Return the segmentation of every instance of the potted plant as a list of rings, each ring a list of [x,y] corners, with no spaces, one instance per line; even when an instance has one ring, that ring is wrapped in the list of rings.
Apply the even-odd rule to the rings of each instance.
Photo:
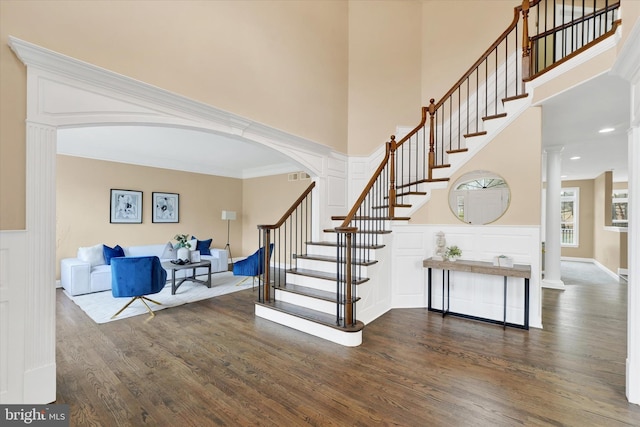
[[[176,246],[177,252],[177,259],[184,261],[188,261],[189,259],[191,245],[189,241],[189,234],[175,234],[174,239],[178,242]]]
[[[446,248],[446,252],[445,254],[446,258],[450,261],[454,261],[461,257],[462,253],[461,249],[457,246],[453,245]]]

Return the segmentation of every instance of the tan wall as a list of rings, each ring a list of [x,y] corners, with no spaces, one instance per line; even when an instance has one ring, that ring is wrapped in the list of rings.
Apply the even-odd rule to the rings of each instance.
[[[221,210],[242,211],[242,180],[199,174],[58,155],[57,160],[57,216],[56,231],[57,235],[56,254],[57,274],[59,278],[59,262],[61,258],[75,257],[78,247],[101,244],[126,246],[172,242],[176,233],[195,235],[202,240],[213,238],[212,247],[225,248],[227,233],[227,223],[221,220]],[[110,224],[110,188],[143,191],[143,224]],[[152,192],[179,193],[179,223],[152,223]],[[240,250],[242,243],[243,222],[241,214],[238,221],[231,221],[231,246]]]
[[[420,89],[421,79],[421,2],[392,0],[394,1],[349,1],[349,106],[348,110],[349,118],[348,129],[349,155],[369,155],[381,145],[389,140],[390,135],[395,134],[397,125],[414,127],[420,122],[421,114]]]
[[[242,215],[243,231],[243,252],[237,255],[249,255],[258,249],[258,233],[257,226],[275,224],[292,204],[311,184],[311,180],[288,181],[288,174],[243,180],[243,211]]]
[[[423,2],[422,23],[423,32],[422,53],[422,104],[428,106],[429,99],[434,98],[437,102],[501,34],[513,20],[515,6],[519,5],[518,1],[507,2],[502,0],[483,1],[469,0],[436,0]]]
[[[332,147],[341,152],[347,152],[348,3],[343,1],[176,1],[97,1],[2,0],[0,4],[0,159],[0,229],[23,229],[25,225],[25,168],[24,163],[26,70],[7,45],[10,35],[142,81]]]
[[[541,162],[542,120],[540,107],[532,107],[527,110],[451,177],[447,189],[433,191],[432,196],[428,203],[412,216],[411,223],[448,224],[461,224],[448,205],[448,193],[451,186],[463,173],[475,170],[487,170],[502,176],[508,184],[511,192],[511,202],[505,214],[492,224],[497,225],[540,225],[541,213]]]
[[[611,213],[604,210],[604,198],[611,198],[610,183],[607,178],[607,172],[597,177],[594,181],[594,198],[595,202],[594,217],[594,259],[611,271],[617,273],[619,267],[621,267],[621,235],[627,233],[622,233],[605,229],[605,218]],[[624,251],[626,254],[626,247]]]
[[[561,247],[561,256],[581,258],[586,258],[590,259],[594,257],[594,240],[595,220],[594,213],[597,206],[594,197],[594,180],[574,180],[572,181],[562,181],[562,188],[576,187],[579,188],[579,211],[578,224],[579,230],[578,243],[579,247]]]

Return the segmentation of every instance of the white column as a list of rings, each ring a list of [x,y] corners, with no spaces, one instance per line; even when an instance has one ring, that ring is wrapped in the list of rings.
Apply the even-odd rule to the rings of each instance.
[[[545,151],[547,157],[546,166],[546,180],[547,184],[546,195],[546,215],[545,248],[545,274],[541,285],[546,288],[559,289],[564,290],[564,284],[561,279],[560,269],[561,251],[561,199],[561,154],[563,146],[548,147]]]
[[[55,206],[56,192],[56,175],[55,171],[56,151],[56,127],[39,123],[27,122],[26,144],[27,148],[26,181],[26,215],[28,264],[26,268],[24,319],[24,368],[23,379],[25,403],[46,404],[56,400],[56,356],[55,352],[56,324],[55,312],[56,308],[55,280],[56,274],[55,266],[56,212]]]
[[[636,125],[629,130],[628,147],[629,166],[628,187],[629,195],[628,210],[629,214],[628,243],[628,307],[626,380],[626,394],[630,403],[640,404],[640,291],[638,287],[640,283],[640,267],[637,262],[640,251],[640,186],[637,182],[640,178],[640,126]]]

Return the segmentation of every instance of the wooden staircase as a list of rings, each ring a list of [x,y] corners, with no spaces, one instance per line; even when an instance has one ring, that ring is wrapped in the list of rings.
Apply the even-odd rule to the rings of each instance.
[[[526,72],[534,68],[539,76],[542,72],[529,54],[535,43],[554,32],[545,28],[542,36],[528,37],[527,15],[540,1],[525,1],[516,9],[513,23],[439,102],[431,100],[429,106],[422,109],[422,122],[396,142],[394,135],[387,144],[384,158],[349,213],[342,217],[332,217],[333,228],[324,229],[320,241],[302,238],[286,251],[288,258],[275,261],[266,256],[265,264],[270,266],[262,277],[259,300],[256,304],[256,315],[345,346],[358,346],[362,341],[363,321],[356,318],[356,302],[360,313],[376,302],[361,288],[381,286],[391,278],[380,277],[380,263],[387,248],[386,239],[390,238],[394,222],[407,222],[414,212],[427,202],[433,189],[446,187],[451,176],[507,126],[529,107],[531,102],[525,81],[530,79]],[[261,246],[267,246],[272,240],[269,233],[280,229],[302,205],[303,195],[276,225],[257,227],[266,233],[261,236]],[[516,56],[505,51],[503,69],[498,66],[497,53],[504,46],[523,51],[522,66],[518,68]],[[521,13],[524,21],[523,41],[519,44],[518,20]],[[603,39],[612,35],[620,21],[613,21],[613,14],[611,20],[615,25],[599,38]],[[582,20],[575,20],[574,25],[582,25],[589,18],[583,15]],[[567,58],[585,50],[586,46],[570,54]],[[494,62],[490,55],[495,55],[495,69],[488,68]],[[616,10],[608,4],[606,14]],[[307,223],[299,229],[313,227]],[[506,70],[516,68],[509,76]],[[557,31],[565,31],[566,23]],[[310,194],[314,184],[304,193]],[[484,81],[478,79],[482,72]],[[470,85],[475,85],[471,94]]]

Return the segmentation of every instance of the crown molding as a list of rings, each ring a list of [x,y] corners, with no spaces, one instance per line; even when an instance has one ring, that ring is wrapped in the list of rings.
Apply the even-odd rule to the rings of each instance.
[[[97,88],[99,92],[108,93],[114,99],[128,103],[137,109],[143,107],[153,111],[153,115],[149,114],[145,117],[126,112],[130,120],[157,124],[165,119],[171,124],[213,130],[259,143],[282,153],[308,167],[311,173],[318,175],[324,173],[321,159],[336,152],[330,147],[280,130],[198,101],[193,100],[177,94],[31,43],[9,35],[9,46],[28,69],[38,70],[46,76],[58,76],[58,81],[66,81],[82,82],[80,86]],[[51,83],[40,77],[39,85]],[[52,115],[48,119],[54,122],[61,119]],[[113,123],[113,117],[104,116],[106,121]],[[60,121],[51,125],[69,125]],[[86,120],[88,115],[84,114],[81,120]],[[102,122],[96,117],[97,124]],[[26,120],[34,120],[33,116]],[[282,170],[281,166],[275,169]]]

